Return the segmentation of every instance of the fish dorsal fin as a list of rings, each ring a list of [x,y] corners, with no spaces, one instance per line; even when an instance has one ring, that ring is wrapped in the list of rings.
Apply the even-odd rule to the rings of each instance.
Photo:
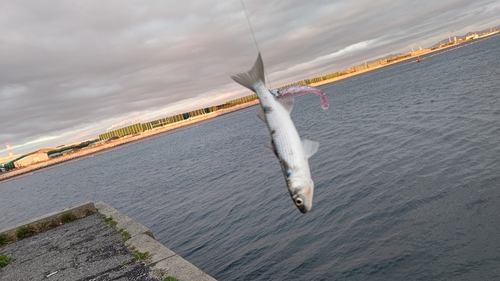
[[[274,146],[272,141],[268,141],[270,142],[267,142],[263,145],[266,147],[272,150],[275,155],[277,156],[276,148]]]
[[[274,146],[273,146],[271,141],[267,142],[266,143],[265,141],[264,146],[274,151],[275,150]]]
[[[286,99],[281,99],[277,100],[287,111],[290,114],[292,111],[294,104],[294,99],[292,98],[288,98]]]
[[[306,158],[310,158],[312,156],[317,152],[319,147],[319,143],[317,142],[306,139],[303,139],[302,142],[302,147],[304,152],[306,156]]]
[[[264,111],[261,107],[260,110],[258,114],[257,113],[258,118],[264,122],[266,122],[266,119]]]

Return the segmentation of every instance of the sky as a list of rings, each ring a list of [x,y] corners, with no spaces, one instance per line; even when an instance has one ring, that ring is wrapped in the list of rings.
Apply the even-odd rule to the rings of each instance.
[[[145,122],[200,108],[219,104],[252,93],[230,79],[230,75],[247,71],[251,68],[260,49],[269,79],[268,86],[275,87],[341,70],[392,54],[411,52],[411,47],[429,47],[446,38],[500,25],[500,0],[422,0],[418,1],[384,0],[320,0],[296,1],[243,0],[244,10],[241,0],[170,1],[94,0],[77,1],[69,0],[51,1],[17,0],[13,1],[0,1],[0,158],[8,155],[4,143],[9,142],[14,154],[23,154],[42,148],[50,148],[95,138],[101,133],[139,122]],[[245,14],[245,9],[255,35],[255,42]]]

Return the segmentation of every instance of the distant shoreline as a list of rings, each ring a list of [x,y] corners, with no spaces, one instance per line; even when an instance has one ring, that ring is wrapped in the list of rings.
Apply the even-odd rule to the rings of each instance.
[[[309,86],[319,86],[331,83],[354,76],[385,67],[396,64],[406,61],[414,59],[414,60],[421,56],[437,52],[446,50],[451,48],[457,48],[469,45],[479,41],[484,40],[495,37],[500,35],[500,33],[496,33],[491,35],[486,36],[475,39],[471,41],[465,41],[458,43],[447,45],[433,49],[428,48],[408,53],[411,56],[404,58],[402,58],[392,62],[374,67],[367,68],[360,71],[356,71],[351,73],[346,74],[333,78],[314,83],[309,84]]]
[[[230,108],[224,109],[190,118],[186,120],[170,124],[134,135],[125,137],[98,145],[87,147],[73,151],[64,155],[41,162],[24,167],[11,170],[6,172],[0,173],[0,184],[12,180],[22,177],[31,175],[37,171],[53,168],[61,164],[68,162],[75,161],[88,157],[92,157],[96,154],[106,153],[120,146],[164,133],[178,129],[211,119],[252,106],[259,104],[259,100],[258,100],[234,106]]]
[[[433,50],[429,49],[425,49],[411,52],[409,57],[399,59],[395,61],[386,64],[368,68],[339,76],[334,78],[329,79],[314,83],[308,85],[314,87],[331,83],[351,77],[375,70],[403,62],[403,61],[414,60],[421,56],[431,53],[444,50],[452,47],[456,47],[464,43],[459,44],[451,45],[438,48]]]
[[[225,109],[190,118],[187,120],[178,122],[143,132],[139,134],[118,139],[100,145],[83,148],[58,157],[24,167],[1,173],[0,176],[0,184],[4,182],[24,176],[28,176],[36,171],[44,169],[52,168],[57,165],[70,161],[80,159],[86,156],[108,152],[113,148],[129,143],[177,129],[201,122],[209,119],[255,105],[260,104],[258,99],[254,101],[238,105]],[[400,59],[396,61],[375,67],[372,67],[346,74],[330,79],[324,80],[320,82],[308,84],[311,86],[319,86],[331,83],[378,69],[422,56],[428,54],[445,50],[451,48],[460,46],[464,44],[470,44],[490,37],[485,37],[480,39],[445,46],[434,49],[425,49],[411,52],[409,57]]]

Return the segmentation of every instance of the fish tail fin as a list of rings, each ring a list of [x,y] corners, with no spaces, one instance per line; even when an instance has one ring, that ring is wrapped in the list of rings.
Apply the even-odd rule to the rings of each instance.
[[[257,59],[254,65],[251,70],[245,73],[240,73],[230,77],[238,83],[251,90],[254,90],[254,85],[260,81],[264,84],[265,84],[264,68],[263,63],[260,52],[259,53]]]

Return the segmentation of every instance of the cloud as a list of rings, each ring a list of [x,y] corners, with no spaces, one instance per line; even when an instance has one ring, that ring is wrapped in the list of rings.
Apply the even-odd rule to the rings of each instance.
[[[144,121],[211,105],[249,93],[231,80],[228,76],[247,69],[255,59],[257,50],[240,1],[141,1],[135,0],[113,1],[36,1],[21,0],[0,2],[0,141],[6,141],[22,149],[37,140],[50,147],[63,143],[73,135],[81,137],[97,136],[111,126],[131,118],[132,113],[137,112]],[[450,35],[455,35],[500,24],[500,3],[491,0],[469,1],[454,0],[438,1],[397,1],[393,0],[373,1],[364,0],[348,1],[273,1],[253,0],[244,3],[273,87],[298,80],[340,70],[386,54],[409,51],[412,46],[429,46]]]
[[[112,125],[106,129],[106,133],[107,132],[123,127],[135,124],[140,122],[143,121],[139,114],[139,113],[135,112],[137,113],[133,113],[133,117],[129,119],[126,119]]]

